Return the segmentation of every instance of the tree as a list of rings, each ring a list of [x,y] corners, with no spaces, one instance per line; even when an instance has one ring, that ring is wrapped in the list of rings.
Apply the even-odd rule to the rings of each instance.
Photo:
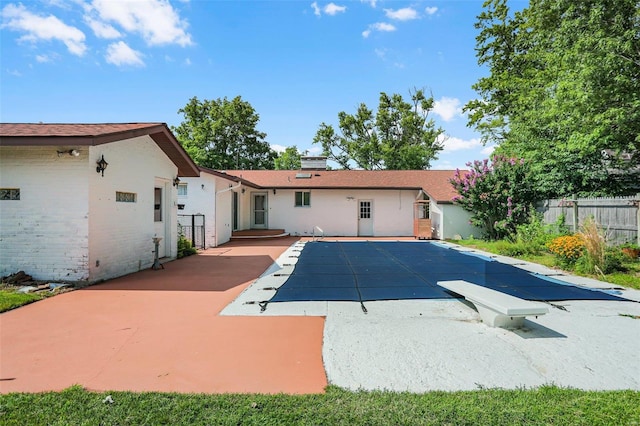
[[[312,142],[321,144],[325,156],[339,164],[344,169],[358,168],[368,170],[386,169],[393,170],[427,169],[433,159],[437,158],[437,154],[443,147],[439,137],[443,132],[441,128],[436,128],[434,121],[427,116],[434,103],[432,96],[427,99],[422,90],[416,90],[411,95],[411,103],[405,102],[401,95],[397,94],[390,96],[383,92],[380,94],[378,110],[375,115],[364,103],[360,104],[355,114],[351,115],[343,111],[338,114],[340,134],[336,133],[333,127],[322,122]]]
[[[256,127],[259,120],[259,116],[250,104],[238,96],[230,100],[226,99],[206,100],[201,101],[196,97],[191,98],[185,107],[181,108],[178,112],[184,115],[184,119],[178,127],[172,126],[172,130],[187,152],[198,165],[220,170],[235,169],[273,169],[273,160],[277,155],[265,140],[266,134],[258,131]]]
[[[638,0],[530,1],[529,7],[511,14],[506,0],[488,0],[476,24],[479,33],[476,39],[478,63],[489,68],[489,76],[481,78],[473,87],[481,97],[468,103],[464,109],[469,115],[469,125],[480,131],[485,142],[490,141],[500,144],[496,152],[528,159],[537,185],[548,196],[618,194],[626,190],[625,181],[632,169],[640,164],[640,155],[636,154],[628,161],[620,161],[617,155],[605,162],[602,153],[606,149],[618,153],[637,153],[640,149],[640,9]],[[611,174],[612,168],[621,172]]]
[[[464,172],[457,170],[451,183],[459,194],[453,201],[472,214],[471,221],[473,225],[481,228],[489,239],[500,239],[514,234],[517,226],[528,222],[535,203],[539,198],[529,177],[530,171],[529,165],[522,159],[510,158],[494,155],[491,160],[477,161],[466,164],[471,170]]]
[[[301,155],[296,146],[286,147],[284,152],[278,154],[278,155],[274,160],[274,165],[276,170],[297,170],[301,168]]]

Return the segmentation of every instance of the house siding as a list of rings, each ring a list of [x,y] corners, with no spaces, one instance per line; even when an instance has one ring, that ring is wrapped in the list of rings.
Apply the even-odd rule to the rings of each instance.
[[[171,184],[177,173],[177,168],[148,135],[137,138],[90,147],[89,162],[93,169],[89,176],[89,233],[91,237],[89,247],[89,261],[90,281],[95,282],[138,271],[152,266],[154,259],[154,245],[152,239],[158,232],[154,220],[154,187],[161,186],[164,192],[162,226],[165,258],[175,258],[177,254],[177,189]],[[116,191],[136,193],[136,203],[116,202]],[[102,177],[95,169],[95,162],[103,156],[109,164]]]
[[[440,204],[439,207],[442,212],[442,222],[441,226],[443,239],[452,239],[458,235],[464,238],[467,238],[471,235],[478,237],[482,236],[482,231],[481,229],[470,224],[471,213],[466,211],[460,206],[453,204]]]
[[[275,194],[271,191],[267,191],[268,197],[268,223],[270,228],[281,228],[293,235],[312,235],[315,226],[320,227],[326,236],[358,236],[358,226],[359,200],[372,200],[373,230],[375,236],[411,236],[413,232],[413,204],[418,194],[418,190],[333,190],[311,189],[311,202],[309,207],[294,207],[295,191],[303,190],[277,189]],[[247,191],[249,197],[245,196],[243,207],[250,206],[250,194],[257,191]]]
[[[22,270],[36,279],[51,280],[83,281],[89,279],[88,256],[89,238],[88,179],[91,171],[88,148],[50,146],[46,147],[0,147],[0,188],[20,188],[20,200],[0,200],[0,277]],[[66,153],[58,155],[56,150],[67,151],[72,148],[77,149],[80,154],[77,158]]]

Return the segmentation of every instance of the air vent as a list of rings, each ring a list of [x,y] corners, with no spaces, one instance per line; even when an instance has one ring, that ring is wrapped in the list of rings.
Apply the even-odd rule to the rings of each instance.
[[[296,179],[310,179],[312,175],[311,173],[297,173],[296,175]]]

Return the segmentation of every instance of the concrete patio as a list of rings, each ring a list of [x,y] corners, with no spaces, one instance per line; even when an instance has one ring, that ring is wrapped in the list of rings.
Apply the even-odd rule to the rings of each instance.
[[[573,301],[555,303],[547,315],[525,322],[525,327],[516,331],[485,326],[472,306],[459,300],[368,301],[366,315],[356,302],[291,302],[270,304],[263,313],[258,304],[244,304],[251,300],[268,300],[272,292],[260,288],[273,285],[291,250],[298,250],[301,244],[297,238],[287,238],[235,241],[187,258],[167,263],[164,270],[148,270],[51,298],[0,315],[0,392],[35,392],[63,389],[75,384],[94,390],[202,392],[320,393],[328,383],[351,389],[385,389],[402,391],[461,390],[489,387],[516,388],[553,384],[588,389],[640,389],[640,319],[640,291],[624,290],[619,293],[633,302]],[[567,277],[567,281],[589,286],[608,286],[598,281]],[[531,264],[523,264],[523,268],[536,268]]]

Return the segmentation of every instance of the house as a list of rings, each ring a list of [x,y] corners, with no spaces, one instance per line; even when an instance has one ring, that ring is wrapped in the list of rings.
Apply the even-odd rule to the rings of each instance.
[[[229,241],[234,230],[240,229],[239,216],[239,209],[240,201],[247,189],[256,190],[257,186],[241,178],[200,166],[200,177],[183,178],[178,185],[178,206],[179,228],[198,248],[214,247]]]
[[[74,124],[46,124],[0,123],[0,277],[23,270],[37,279],[58,280],[92,283],[148,268],[154,264],[155,253],[154,237],[158,239],[158,257],[170,259],[177,256],[177,185],[179,177],[197,177],[200,171],[164,123]]]
[[[426,215],[431,219],[433,238],[442,239],[481,233],[478,229],[469,224],[470,214],[451,201],[457,193],[449,182],[456,171],[429,170],[375,171],[353,170],[327,170],[325,157],[303,157],[302,170],[230,170],[222,172],[201,168],[201,177],[185,179],[190,191],[182,201],[188,214],[201,213],[215,218],[214,224],[207,218],[209,247],[228,241],[233,231],[269,229],[282,229],[291,235],[310,236],[321,231],[326,236],[413,236],[414,206],[417,201],[426,201]]]

